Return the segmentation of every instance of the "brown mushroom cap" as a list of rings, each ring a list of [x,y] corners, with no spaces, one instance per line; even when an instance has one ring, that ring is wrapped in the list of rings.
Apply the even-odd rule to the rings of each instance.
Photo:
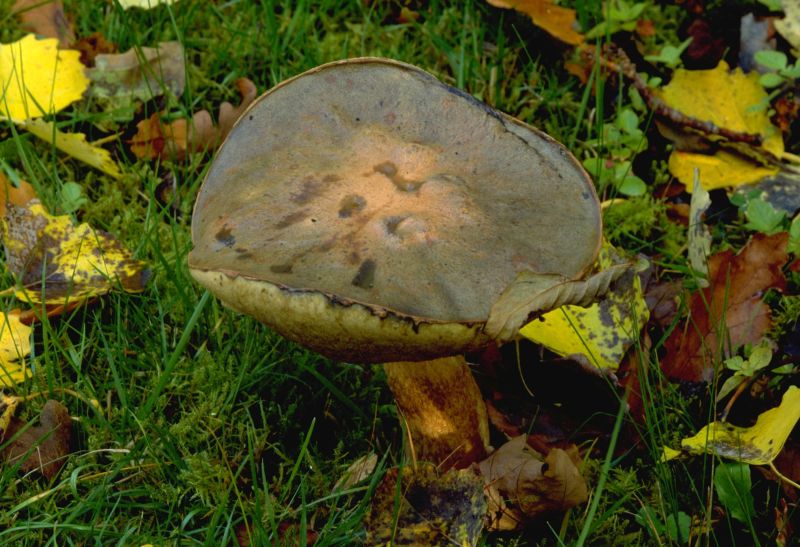
[[[231,307],[260,319],[282,334],[333,358],[370,362],[426,359],[476,349],[489,341],[482,330],[492,304],[521,271],[558,274],[571,279],[579,278],[595,260],[601,237],[601,217],[592,182],[568,151],[544,133],[494,110],[415,67],[386,59],[362,58],[323,65],[280,84],[255,101],[233,129],[216,156],[199,193],[192,221],[193,249],[188,259],[193,276]]]

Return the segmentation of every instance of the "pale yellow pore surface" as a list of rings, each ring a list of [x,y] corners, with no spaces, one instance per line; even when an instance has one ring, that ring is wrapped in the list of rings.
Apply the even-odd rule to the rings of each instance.
[[[331,358],[351,362],[374,363],[403,360],[417,361],[479,350],[491,341],[482,331],[483,323],[465,324],[454,322],[438,322],[401,316],[379,308],[372,308],[356,303],[339,300],[317,292],[300,292],[278,286],[268,282],[250,279],[241,276],[231,277],[225,273],[192,270],[193,277],[230,307],[277,329],[283,336]]]
[[[192,222],[194,248],[189,265],[201,281],[215,271],[287,289],[282,294],[294,294],[289,289],[322,294],[319,306],[336,310],[332,320],[317,317],[291,329],[316,329],[315,322],[338,323],[342,306],[330,307],[334,301],[363,303],[352,316],[371,316],[377,330],[393,331],[400,340],[419,338],[414,318],[424,318],[422,329],[437,339],[452,321],[467,324],[456,338],[473,329],[472,324],[485,321],[493,302],[521,270],[579,277],[594,260],[600,242],[600,212],[589,178],[565,148],[540,132],[495,111],[413,67],[384,60],[364,59],[325,65],[279,85],[255,102],[240,120],[220,150],[199,193]],[[269,313],[273,328],[310,346],[314,336],[287,333],[286,317],[256,308],[242,285],[230,290],[216,281],[209,288],[233,307],[260,318]],[[384,325],[373,312],[379,308],[395,319]],[[234,303],[222,294],[237,293]]]

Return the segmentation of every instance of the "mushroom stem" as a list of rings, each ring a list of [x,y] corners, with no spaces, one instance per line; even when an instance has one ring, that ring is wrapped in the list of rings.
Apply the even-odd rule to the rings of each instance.
[[[409,453],[413,460],[431,462],[443,468],[463,468],[486,457],[489,435],[487,410],[477,384],[463,356],[454,356],[421,362],[393,362],[383,364],[389,386],[393,393],[402,418],[406,423],[410,438]]]

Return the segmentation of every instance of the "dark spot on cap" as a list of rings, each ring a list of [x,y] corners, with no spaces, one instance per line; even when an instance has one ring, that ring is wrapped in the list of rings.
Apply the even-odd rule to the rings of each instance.
[[[277,223],[275,224],[275,228],[282,229],[297,223],[305,219],[308,214],[306,210],[301,210],[290,214],[286,216]]]
[[[425,181],[417,181],[405,179],[405,178],[398,174],[397,166],[392,162],[387,161],[376,165],[373,168],[374,172],[382,174],[388,178],[395,186],[399,190],[405,192],[413,192],[419,189]]]
[[[348,218],[364,209],[366,205],[366,201],[364,197],[354,194],[349,194],[341,200],[338,214],[340,218]]]
[[[232,231],[226,223],[215,235],[215,239],[226,247],[233,247],[236,241],[234,236],[232,235]]]
[[[269,269],[274,273],[286,274],[292,272],[292,264],[279,264],[277,265],[271,265]]]
[[[337,175],[333,174],[328,174],[323,177],[322,181],[326,183],[330,183],[340,181],[341,177]]]
[[[399,225],[407,217],[401,216],[391,216],[384,219],[385,228],[387,233],[391,235],[395,235]]]
[[[350,284],[363,289],[371,289],[374,284],[374,278],[376,267],[375,261],[371,259],[368,259],[362,262],[356,274]]]

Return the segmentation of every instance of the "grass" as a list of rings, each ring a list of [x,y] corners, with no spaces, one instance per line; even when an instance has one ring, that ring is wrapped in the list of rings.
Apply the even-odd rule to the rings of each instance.
[[[18,388],[20,396],[42,393],[18,410],[19,417],[33,421],[47,396],[65,402],[74,418],[73,451],[61,472],[50,482],[7,465],[0,469],[0,543],[9,545],[176,544],[234,545],[248,533],[254,545],[288,544],[351,545],[364,542],[363,520],[381,473],[401,460],[403,435],[380,368],[331,362],[280,338],[256,322],[228,310],[191,280],[186,265],[192,204],[211,155],[194,154],[184,162],[136,162],[126,143],[137,120],[162,109],[179,117],[205,108],[214,114],[221,100],[238,101],[232,82],[238,77],[250,77],[261,91],[321,63],[353,56],[384,56],[415,64],[495,107],[539,127],[571,146],[577,156],[592,150],[588,142],[603,135],[603,122],[613,120],[624,99],[604,96],[605,83],[598,75],[586,89],[563,70],[560,49],[520,14],[492,9],[482,2],[428,2],[418,21],[399,23],[397,17],[404,2],[364,2],[360,0],[206,2],[182,0],[171,7],[123,11],[115,3],[68,0],[64,4],[79,37],[99,32],[121,51],[178,39],[187,50],[187,89],[180,98],[157,99],[132,110],[106,111],[101,101],[85,100],[56,118],[64,130],[85,131],[91,140],[119,131],[114,147],[126,176],[119,182],[90,170],[6,123],[0,130],[2,168],[31,182],[49,209],[114,233],[151,266],[152,278],[141,294],[114,293],[36,327],[32,379]],[[648,448],[628,447],[625,427],[616,426],[611,439],[601,439],[587,458],[584,473],[595,494],[589,506],[532,526],[523,534],[493,534],[482,541],[505,545],[608,544],[625,545],[670,542],[668,533],[657,540],[635,517],[643,506],[652,507],[664,522],[684,511],[710,518],[709,458],[690,463],[686,469],[658,463],[661,446],[696,428],[681,395],[666,387],[652,360],[657,348],[639,348],[641,362],[652,362],[642,373],[647,422],[641,435]],[[664,254],[666,263],[677,260],[682,243],[658,202],[644,197],[635,215],[622,213],[609,229],[610,238],[632,250]],[[333,485],[355,459],[373,451],[380,456],[377,470],[365,484],[333,492]],[[6,43],[26,34],[10,14],[10,0],[0,2],[0,38]],[[77,181],[88,201],[74,211],[64,206],[64,186]],[[600,420],[611,433],[619,405],[613,404],[578,415]],[[600,18],[599,3],[577,2],[580,19],[589,25]],[[727,544],[729,537],[704,535],[707,544]],[[171,203],[162,200],[163,185],[174,185]],[[775,497],[777,488],[761,481],[758,487]],[[743,537],[737,525],[729,525],[730,539]],[[14,285],[9,274],[1,273],[2,287]]]

